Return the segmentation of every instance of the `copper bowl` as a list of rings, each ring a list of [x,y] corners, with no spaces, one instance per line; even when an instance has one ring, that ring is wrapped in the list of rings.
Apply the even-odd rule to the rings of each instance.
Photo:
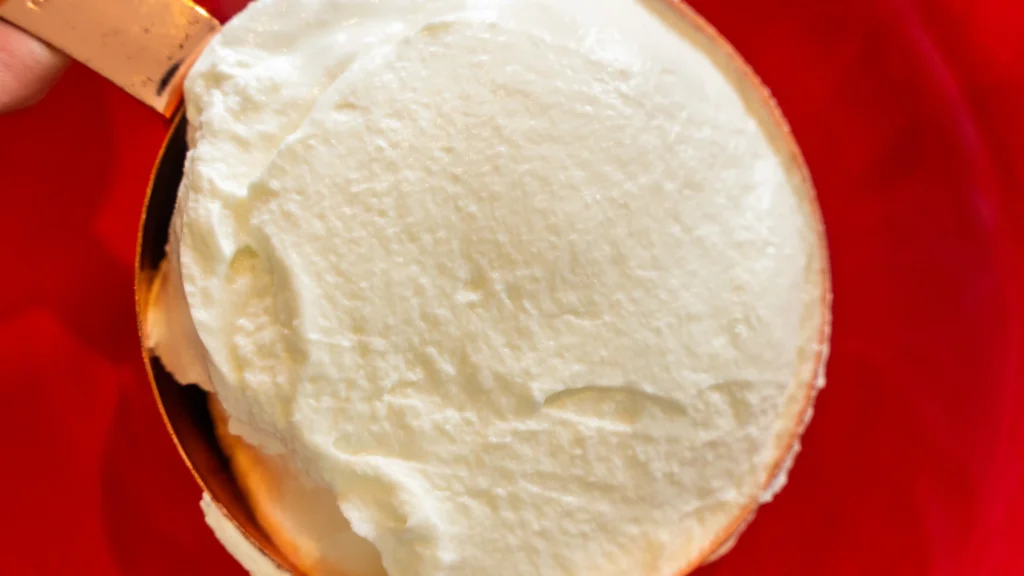
[[[234,478],[226,457],[215,438],[205,392],[196,386],[182,386],[166,371],[158,358],[143,344],[143,356],[154,393],[167,429],[196,481],[220,509],[253,544],[283,569],[295,574],[301,573],[281,552],[257,522]],[[703,49],[738,90],[747,106],[755,115],[781,157],[788,160],[792,178],[803,182],[813,198],[814,187],[802,155],[785,120],[768,90],[729,42],[695,11],[681,0],[644,0],[649,7],[657,11]],[[158,156],[146,195],[137,245],[135,289],[140,338],[143,333],[150,293],[160,265],[165,256],[170,224],[182,176],[187,149],[184,111],[180,109],[172,119],[167,137]],[[713,542],[694,565],[683,567],[678,574],[682,576],[727,552],[756,512],[759,502],[751,502],[746,511]],[[810,381],[800,419],[804,419],[813,402],[815,387]],[[828,307],[831,291],[829,273],[826,264],[822,307]],[[819,344],[827,343],[829,329],[827,320],[822,326]],[[803,429],[797,427],[787,446],[792,449],[798,441]],[[789,449],[776,462],[775,473],[782,471]],[[824,372],[820,350],[814,381]],[[823,228],[819,230],[821,245],[826,246]]]

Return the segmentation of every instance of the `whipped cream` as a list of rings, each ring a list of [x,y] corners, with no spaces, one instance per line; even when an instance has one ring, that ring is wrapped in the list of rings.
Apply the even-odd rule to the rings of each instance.
[[[821,357],[827,265],[811,191],[772,143],[771,128],[662,4],[637,0],[376,0],[260,0],[238,15],[208,47],[185,82],[190,147],[150,339],[172,374],[213,391],[230,416],[231,431],[270,457],[286,461],[293,483],[337,504],[338,530],[352,530],[376,548],[388,575],[669,574],[689,568],[725,540],[758,502],[798,433]],[[324,550],[317,531],[298,527],[295,535]]]

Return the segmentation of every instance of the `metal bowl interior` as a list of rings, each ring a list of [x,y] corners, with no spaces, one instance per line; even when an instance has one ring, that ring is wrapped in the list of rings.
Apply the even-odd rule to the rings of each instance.
[[[220,508],[222,513],[233,522],[250,541],[283,568],[297,573],[256,521],[233,476],[227,460],[215,438],[205,392],[197,386],[185,386],[176,381],[165,369],[160,360],[143,347],[143,357],[164,422],[183,459],[198,483]],[[136,306],[141,337],[153,281],[165,256],[170,225],[182,176],[187,149],[186,127],[182,110],[173,119],[153,172],[144,205],[137,248],[136,287]]]

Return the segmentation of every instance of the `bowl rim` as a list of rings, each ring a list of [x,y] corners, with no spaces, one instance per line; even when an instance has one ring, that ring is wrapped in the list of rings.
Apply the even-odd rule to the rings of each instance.
[[[155,247],[146,242],[146,233],[154,197],[154,191],[160,183],[160,172],[167,166],[170,149],[184,138],[183,125],[185,114],[184,106],[180,106],[176,112],[169,120],[168,129],[161,144],[148,181],[137,232],[134,268],[134,291],[137,333],[148,382],[164,425],[176,449],[192,477],[220,514],[232,524],[251,546],[272,561],[278,568],[299,576],[300,572],[280,551],[255,520],[243,496],[240,504],[230,508],[215,495],[218,490],[211,489],[214,481],[201,471],[190,455],[180,435],[184,425],[171,416],[154,367],[155,356],[147,346],[145,324],[153,288],[166,253],[165,246]],[[226,457],[212,435],[204,439],[210,449],[222,458]],[[159,260],[147,263],[147,256],[154,250],[165,252]],[[234,491],[239,490],[227,463],[223,462]],[[193,387],[174,381],[173,385],[185,390]],[[181,174],[172,184],[176,189],[180,184]],[[203,403],[204,416],[209,414]],[[243,512],[249,517],[242,521]],[[168,229],[171,224],[172,216],[168,220]]]

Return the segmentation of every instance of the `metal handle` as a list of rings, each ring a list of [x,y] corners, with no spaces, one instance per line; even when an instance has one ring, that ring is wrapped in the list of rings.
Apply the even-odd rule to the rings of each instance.
[[[202,8],[187,0],[0,0],[0,17],[43,40],[99,73],[166,117],[171,117],[180,102],[184,77],[205,45],[220,28],[219,23]]]

